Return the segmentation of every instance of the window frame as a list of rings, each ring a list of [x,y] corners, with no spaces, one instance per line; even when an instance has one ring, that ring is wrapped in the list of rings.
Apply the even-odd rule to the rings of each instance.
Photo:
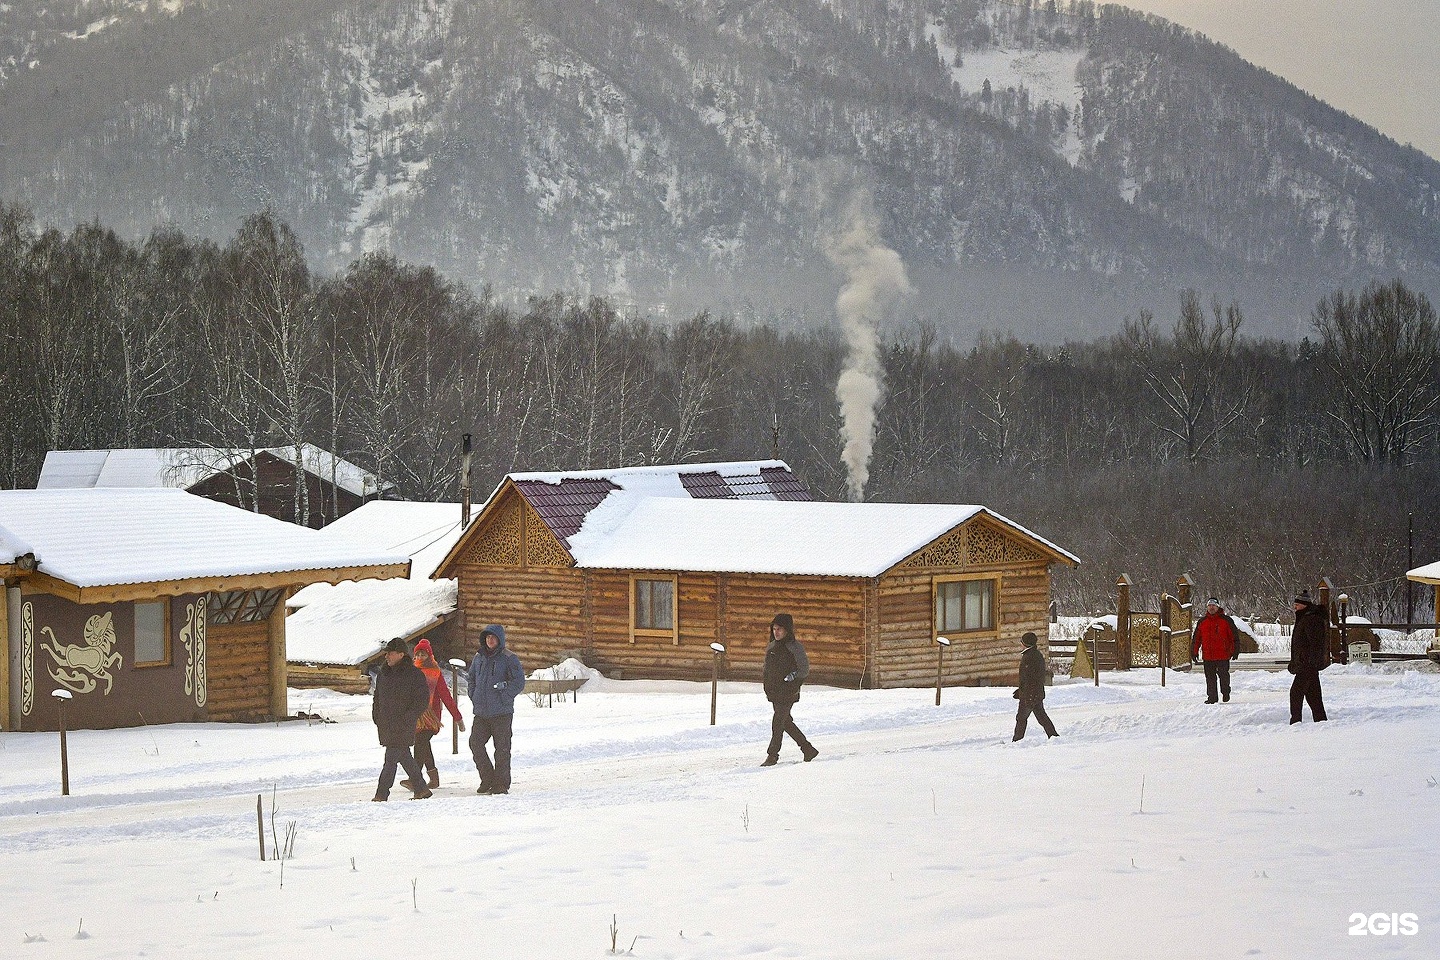
[[[173,648],[171,636],[172,605],[169,598],[149,601],[133,601],[132,606],[132,653],[134,660],[132,666],[137,669],[159,668],[168,667],[173,664]],[[138,618],[139,609],[142,605],[158,605],[162,607],[162,630],[163,658],[159,660],[140,660]]]
[[[932,578],[931,602],[932,642],[939,636],[956,637],[990,637],[999,635],[1001,616],[1001,575],[997,573],[965,573],[967,574],[938,575]],[[942,585],[967,582],[986,581],[991,584],[991,625],[974,629],[943,629],[940,623],[939,601]],[[963,594],[961,620],[964,621]]]
[[[634,644],[641,639],[669,639],[673,645],[679,645],[679,574],[670,574],[643,572],[631,573],[629,580],[629,610],[630,642]],[[672,626],[667,628],[638,627],[636,614],[637,584],[642,582],[669,582],[671,590],[670,617]]]

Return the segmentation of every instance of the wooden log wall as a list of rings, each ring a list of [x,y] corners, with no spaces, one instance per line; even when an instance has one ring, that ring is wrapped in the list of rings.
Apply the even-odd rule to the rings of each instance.
[[[1048,649],[1049,573],[1044,561],[1020,565],[964,568],[966,574],[996,572],[1000,578],[996,600],[998,614],[997,633],[980,636],[955,636],[944,657],[943,683],[947,685],[1015,685],[1021,648],[1020,636],[1030,630],[1040,637],[1042,650]],[[884,687],[933,685],[936,674],[936,645],[934,641],[933,576],[937,573],[954,573],[953,569],[942,570],[907,570],[882,577],[878,588],[880,610],[875,665],[875,685]]]
[[[487,624],[499,624],[506,629],[507,647],[516,653],[527,673],[556,663],[564,652],[586,650],[587,627],[582,613],[585,599],[585,571],[556,566],[534,567],[466,565],[458,571],[458,606],[463,616],[461,657],[468,660],[479,650],[481,633]],[[622,608],[628,606],[628,599],[623,599]]]
[[[322,665],[312,666],[292,663],[288,667],[289,686],[300,689],[327,688],[349,694],[365,694],[369,692],[369,677],[360,666],[336,666]]]
[[[207,632],[208,718],[213,721],[256,720],[271,717],[272,693],[271,687],[272,665],[269,623],[257,622],[210,626]]]

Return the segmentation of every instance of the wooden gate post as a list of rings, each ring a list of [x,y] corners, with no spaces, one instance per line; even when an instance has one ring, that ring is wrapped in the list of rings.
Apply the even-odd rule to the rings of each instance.
[[[1333,662],[1344,662],[1344,651],[1337,651],[1339,633],[1336,628],[1335,593],[1332,581],[1327,577],[1321,577],[1317,587],[1317,602],[1326,610],[1327,620],[1326,648]]]
[[[1171,648],[1171,613],[1173,598],[1167,594],[1162,592],[1160,599],[1160,615],[1158,661],[1160,673],[1160,683],[1162,687],[1166,687],[1166,674]]]
[[[1130,595],[1131,581],[1123,572],[1117,580],[1117,621],[1116,628],[1117,650],[1116,670],[1128,670],[1131,665],[1131,629],[1130,624],[1131,602]]]
[[[1175,631],[1183,631],[1186,636],[1185,655],[1180,660],[1180,670],[1190,670],[1190,651],[1193,647],[1195,619],[1193,607],[1193,593],[1195,584],[1190,574],[1184,573],[1177,580],[1177,597],[1179,608],[1176,616],[1171,619],[1172,639]],[[1169,662],[1173,667],[1176,661],[1173,652]],[[1179,623],[1183,619],[1183,628]]]

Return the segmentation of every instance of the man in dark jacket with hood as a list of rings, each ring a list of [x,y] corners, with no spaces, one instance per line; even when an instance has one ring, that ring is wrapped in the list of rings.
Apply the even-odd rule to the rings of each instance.
[[[1302,705],[1308,702],[1314,722],[1326,721],[1327,717],[1323,703],[1319,674],[1329,663],[1329,627],[1327,611],[1324,606],[1312,602],[1309,590],[1304,590],[1294,599],[1295,623],[1291,641],[1291,655],[1287,670],[1295,676],[1290,691],[1290,724],[1301,723]]]
[[[1218,703],[1217,690],[1225,702],[1229,702],[1231,693],[1230,670],[1230,661],[1238,657],[1239,645],[1238,630],[1231,618],[1220,605],[1217,598],[1212,597],[1207,601],[1205,614],[1196,625],[1192,644],[1191,661],[1203,655],[1207,695],[1206,704]]]
[[[395,778],[397,765],[403,767],[414,790],[414,799],[424,799],[433,795],[426,785],[422,769],[411,753],[417,722],[429,704],[429,688],[425,676],[413,663],[402,639],[394,637],[384,647],[384,662],[376,673],[372,707],[372,719],[377,727],[379,741],[385,748],[384,762],[373,801],[386,801]]]
[[[1026,632],[1022,637],[1023,650],[1019,670],[1018,687],[1013,696],[1019,701],[1014,734],[1011,742],[1024,739],[1028,718],[1032,713],[1050,738],[1059,736],[1044,707],[1046,670],[1043,656],[1038,649],[1038,636],[1032,632]]]
[[[468,691],[473,704],[473,718],[469,744],[480,780],[477,794],[506,794],[511,786],[511,752],[513,729],[514,700],[525,688],[525,677],[519,658],[507,649],[503,625],[491,624],[482,631],[480,648],[467,670]],[[494,762],[487,753],[486,743],[494,739]]]
[[[772,734],[765,759],[760,766],[771,766],[777,763],[784,733],[788,734],[802,750],[803,761],[809,762],[817,756],[819,751],[809,742],[790,716],[794,705],[799,700],[801,686],[809,672],[809,662],[805,650],[795,637],[792,616],[782,612],[773,618],[763,667],[763,687],[767,698],[772,704]]]

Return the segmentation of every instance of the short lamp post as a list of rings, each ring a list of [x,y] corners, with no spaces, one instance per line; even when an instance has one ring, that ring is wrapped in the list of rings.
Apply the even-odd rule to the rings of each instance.
[[[463,659],[457,658],[452,658],[447,662],[451,669],[451,687],[452,699],[456,699],[458,707],[458,676],[460,671],[465,669],[467,665]],[[458,742],[459,726],[456,722],[452,727],[452,755],[458,755]]]
[[[718,677],[720,660],[726,651],[724,645],[718,642],[714,642],[709,645],[713,653],[712,668],[712,684],[710,714],[710,725],[716,725],[718,690]]]
[[[65,719],[65,705],[74,697],[70,691],[62,689],[57,689],[51,692],[57,702],[62,782],[62,796],[69,796],[68,756]]]
[[[1339,613],[1340,650],[1340,663],[1348,663],[1349,657],[1348,634],[1348,606],[1349,596],[1343,592],[1338,595]]]
[[[949,639],[943,636],[936,636],[937,650],[937,666],[935,700],[935,706],[941,705],[941,695],[943,676],[943,659],[945,650],[952,643]]]

